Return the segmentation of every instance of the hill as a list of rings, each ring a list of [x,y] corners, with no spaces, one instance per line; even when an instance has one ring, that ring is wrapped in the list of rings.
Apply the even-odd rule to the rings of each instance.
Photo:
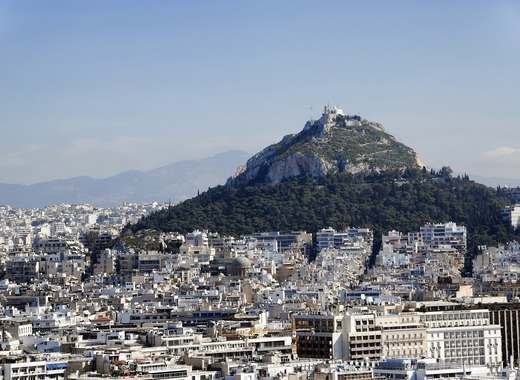
[[[346,172],[354,174],[401,170],[408,168],[422,168],[423,165],[417,155],[412,149],[397,141],[392,135],[388,134],[380,124],[363,119],[359,116],[350,116],[344,115],[342,110],[326,106],[320,119],[308,121],[300,133],[286,136],[279,142],[269,146],[248,160],[247,164],[239,169],[236,176],[228,180],[229,185],[242,183],[253,184],[275,182],[280,182],[287,179],[304,175],[313,178],[319,178],[329,174]]]
[[[417,231],[422,224],[429,223],[452,221],[466,226],[471,240],[479,244],[491,244],[497,241],[506,241],[514,238],[514,231],[500,220],[500,210],[511,202],[508,198],[499,194],[493,189],[474,182],[467,177],[452,178],[448,172],[431,173],[419,170],[409,170],[402,175],[398,173],[374,173],[369,175],[344,173],[328,175],[318,180],[307,177],[297,177],[277,184],[218,186],[180,204],[153,214],[128,229],[133,232],[145,229],[155,229],[166,231],[190,232],[195,229],[205,229],[235,236],[260,231],[284,231],[305,230],[311,233],[328,226],[338,228],[370,226],[377,234],[394,229],[404,232]]]
[[[357,116],[346,116],[336,108],[327,107],[319,121],[309,121],[300,133],[284,137],[281,141],[266,148],[251,158],[225,186],[218,186],[180,204],[148,216],[135,225],[127,227],[126,234],[148,229],[186,233],[198,228],[235,236],[261,231],[287,231],[304,230],[311,233],[328,226],[341,230],[348,227],[371,227],[375,232],[376,240],[384,232],[395,229],[404,232],[417,231],[423,224],[453,221],[467,227],[471,246],[515,239],[515,231],[500,220],[500,210],[511,202],[497,190],[471,181],[467,175],[453,177],[450,167],[444,167],[437,172],[427,170],[412,149],[398,142],[377,123],[369,122]]]
[[[14,207],[23,208],[35,208],[55,204],[81,204],[88,203],[96,206],[107,207],[119,205],[125,202],[141,203],[154,201],[167,202],[179,202],[192,197],[209,187],[224,183],[231,172],[241,163],[245,162],[249,155],[240,151],[231,151],[207,158],[198,160],[188,160],[170,164],[162,167],[147,171],[129,171],[102,179],[95,179],[87,177],[77,177],[69,179],[49,181],[32,185],[22,185],[0,184],[0,204],[8,204]]]

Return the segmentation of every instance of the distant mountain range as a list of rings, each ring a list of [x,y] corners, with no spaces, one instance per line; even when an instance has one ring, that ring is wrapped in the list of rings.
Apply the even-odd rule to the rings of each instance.
[[[155,201],[164,202],[170,201],[174,203],[196,196],[200,192],[205,191],[210,187],[225,183],[230,174],[235,172],[236,168],[250,157],[250,154],[236,150],[197,160],[190,160],[173,163],[159,168],[147,171],[130,170],[104,179],[95,179],[84,176],[61,180],[56,180],[30,185],[0,184],[0,204],[7,204],[13,207],[22,208],[34,208],[57,204],[89,204],[102,207],[109,207],[119,205],[124,202],[139,203]]]

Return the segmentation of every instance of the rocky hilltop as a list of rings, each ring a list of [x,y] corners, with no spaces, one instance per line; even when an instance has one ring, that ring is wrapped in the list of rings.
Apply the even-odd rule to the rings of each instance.
[[[380,124],[368,121],[356,115],[345,115],[342,110],[335,107],[325,106],[323,114],[319,120],[311,120],[306,123],[304,128],[300,133],[285,136],[280,142],[269,146],[250,158],[245,165],[238,168],[236,175],[228,180],[228,184],[281,182],[287,179],[304,175],[314,178],[319,178],[329,174],[341,172],[359,173],[363,172],[368,173],[419,167],[423,166],[416,153],[410,148],[399,142],[392,136],[386,132]]]

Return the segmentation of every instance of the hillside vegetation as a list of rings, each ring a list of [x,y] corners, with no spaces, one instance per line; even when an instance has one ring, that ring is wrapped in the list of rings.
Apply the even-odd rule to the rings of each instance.
[[[371,227],[378,237],[380,233],[394,229],[403,232],[418,231],[419,227],[429,222],[435,223],[451,221],[467,226],[470,244],[488,244],[515,239],[518,234],[500,220],[500,210],[511,201],[493,189],[472,181],[467,177],[452,178],[450,168],[443,168],[438,174],[416,169],[407,169],[404,174],[390,173],[357,174],[343,173],[328,175],[317,180],[304,176],[290,179],[281,183],[256,185],[218,186],[180,204],[155,213],[126,229],[127,233],[148,229],[186,233],[198,229],[205,229],[223,234],[236,236],[261,231],[278,231],[285,232],[299,230],[313,232],[328,226],[338,229],[349,227]]]

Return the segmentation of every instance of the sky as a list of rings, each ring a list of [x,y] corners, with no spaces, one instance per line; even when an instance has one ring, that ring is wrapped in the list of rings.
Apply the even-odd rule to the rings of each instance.
[[[424,163],[433,169],[449,165],[454,171],[484,177],[520,178],[520,1],[463,0],[327,1],[286,0],[241,1],[25,0],[3,0],[0,4],[0,183],[28,184],[80,176],[103,178],[128,170],[148,170],[179,161],[204,158],[235,149],[253,154],[286,135],[299,132],[307,120],[319,118],[326,103],[382,124],[387,132],[415,150]]]

